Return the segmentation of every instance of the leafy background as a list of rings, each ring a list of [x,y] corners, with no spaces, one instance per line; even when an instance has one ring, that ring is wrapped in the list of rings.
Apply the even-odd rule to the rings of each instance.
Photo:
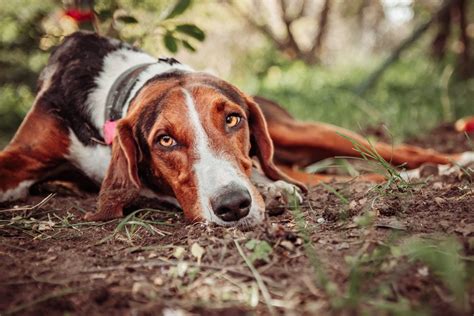
[[[278,0],[250,1],[211,0],[199,1],[184,0],[176,1],[98,0],[93,6],[99,20],[95,27],[102,34],[125,40],[156,56],[173,56],[197,69],[211,72],[237,85],[250,94],[258,94],[278,101],[299,119],[323,121],[358,130],[368,126],[384,124],[397,142],[409,136],[426,132],[441,121],[450,121],[473,112],[474,82],[472,78],[461,78],[458,74],[459,48],[458,31],[454,30],[448,39],[446,52],[442,58],[431,58],[430,46],[437,31],[436,25],[430,29],[391,66],[368,92],[363,95],[356,93],[357,89],[397,45],[419,25],[427,20],[439,5],[440,1],[373,1],[369,6],[366,1],[353,1],[349,4],[333,0],[324,39],[313,61],[309,62],[287,47],[284,26],[278,18]],[[33,102],[37,75],[45,64],[52,47],[60,42],[64,36],[77,30],[79,26],[63,14],[68,4],[50,0],[0,0],[0,148],[10,139]],[[299,47],[307,46],[313,30],[318,28],[319,14],[327,1],[301,1],[286,2],[286,14],[291,15],[298,3],[307,3],[299,18],[293,18],[291,27]],[[395,22],[389,18],[396,5],[410,10],[411,18]],[[474,24],[467,24],[469,38],[474,36]],[[273,30],[274,38],[261,31],[266,27]],[[467,11],[468,21],[472,21],[473,5]]]

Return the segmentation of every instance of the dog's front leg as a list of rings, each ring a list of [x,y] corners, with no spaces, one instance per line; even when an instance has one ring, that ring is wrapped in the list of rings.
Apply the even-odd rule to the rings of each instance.
[[[265,205],[268,215],[277,215],[282,213],[290,204],[295,198],[298,203],[303,203],[301,191],[298,187],[282,180],[274,181],[265,176],[261,171],[256,168],[253,168],[251,178],[252,182],[263,197],[265,201]]]
[[[117,218],[123,217],[123,209],[132,203],[139,195],[139,191],[135,188],[110,188],[106,190],[101,190],[97,206],[97,213],[88,212],[85,216],[85,220],[90,221],[105,221]]]
[[[137,198],[141,189],[141,182],[138,173],[137,163],[140,156],[139,150],[133,135],[131,128],[126,121],[121,121],[117,126],[117,135],[114,140],[112,147],[112,155],[110,164],[100,190],[98,205],[98,209],[96,213],[87,213],[85,219],[91,221],[103,221],[121,217],[123,216],[123,209]]]

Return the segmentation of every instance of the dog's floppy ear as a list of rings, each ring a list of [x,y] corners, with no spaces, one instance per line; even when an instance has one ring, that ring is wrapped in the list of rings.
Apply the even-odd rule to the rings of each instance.
[[[138,162],[141,157],[141,153],[139,149],[131,127],[127,121],[123,120],[117,124],[117,140],[120,145],[121,150],[125,156],[127,163],[127,168],[128,174],[130,179],[137,188],[141,188],[141,182],[138,175]]]
[[[123,215],[123,208],[130,204],[139,194],[141,183],[138,173],[138,163],[140,159],[140,153],[137,143],[134,138],[132,129],[126,120],[122,120],[117,123],[115,139],[113,139],[111,160],[105,177],[101,186],[98,202],[97,213],[86,213],[85,219],[91,221],[102,221],[122,217]]]
[[[116,135],[112,147],[112,159],[107,174],[106,179],[120,182],[122,187],[127,187],[126,182],[131,182],[138,190],[141,186],[141,182],[138,173],[138,162],[141,156],[140,150],[133,134],[132,128],[126,120],[120,120],[117,125],[116,130]],[[113,179],[109,179],[110,176]]]
[[[307,189],[305,185],[291,178],[278,169],[273,160],[274,150],[272,141],[269,134],[266,121],[260,108],[257,103],[253,101],[250,97],[246,97],[246,101],[249,111],[249,118],[248,118],[251,137],[253,141],[252,142],[256,147],[254,150],[260,162],[262,169],[266,176],[272,180],[283,180],[299,187],[306,193]]]

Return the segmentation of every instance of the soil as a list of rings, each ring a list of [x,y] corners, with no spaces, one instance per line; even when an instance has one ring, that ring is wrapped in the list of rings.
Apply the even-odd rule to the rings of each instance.
[[[47,195],[33,195],[22,201],[0,205],[0,313],[28,315],[101,314],[124,315],[180,315],[305,314],[309,315],[406,314],[410,311],[439,315],[472,315],[474,304],[474,194],[471,175],[464,170],[449,176],[432,175],[412,184],[399,183],[384,187],[358,181],[313,187],[302,205],[277,216],[268,217],[262,225],[246,231],[197,223],[187,224],[178,210],[146,210],[154,201],[140,200],[134,208],[146,209],[135,214],[127,226],[122,219],[104,223],[84,223],[82,217],[86,211],[95,210],[97,194],[67,191],[46,199]],[[440,129],[446,151],[466,151],[463,138]],[[424,146],[437,146],[431,132],[428,137],[409,141]],[[428,242],[435,251],[428,253],[409,244],[414,241]]]

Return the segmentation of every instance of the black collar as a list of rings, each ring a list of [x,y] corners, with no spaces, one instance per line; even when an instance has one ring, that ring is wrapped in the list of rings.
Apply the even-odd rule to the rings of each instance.
[[[135,85],[137,81],[139,76],[147,67],[154,63],[143,63],[130,68],[121,74],[114,82],[107,96],[105,110],[105,115],[106,121],[115,121],[121,119],[124,106],[130,95],[131,91]]]
[[[105,110],[105,121],[116,121],[122,118],[123,110],[126,102],[129,98],[130,94],[140,75],[147,67],[156,63],[143,63],[130,68],[121,74],[114,82],[107,96]],[[173,58],[160,58],[156,61],[159,63],[166,63],[170,65],[179,64],[181,63]]]

